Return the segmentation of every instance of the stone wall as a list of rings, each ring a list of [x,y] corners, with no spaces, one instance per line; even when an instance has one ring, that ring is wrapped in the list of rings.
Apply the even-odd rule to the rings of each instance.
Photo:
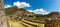
[[[60,27],[60,20],[47,20],[46,18],[45,23],[45,27]]]

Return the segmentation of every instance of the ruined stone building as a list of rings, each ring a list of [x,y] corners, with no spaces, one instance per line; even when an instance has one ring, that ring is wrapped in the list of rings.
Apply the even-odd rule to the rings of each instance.
[[[6,24],[6,19],[4,11],[4,5],[3,0],[0,0],[0,27],[7,27]]]

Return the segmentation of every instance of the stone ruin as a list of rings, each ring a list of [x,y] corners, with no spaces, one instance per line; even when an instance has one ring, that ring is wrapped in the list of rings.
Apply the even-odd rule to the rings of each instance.
[[[51,20],[45,19],[45,27],[60,27],[60,20]]]
[[[4,5],[3,0],[0,0],[0,27],[7,27],[6,22],[6,17],[4,11],[5,13],[4,9]]]

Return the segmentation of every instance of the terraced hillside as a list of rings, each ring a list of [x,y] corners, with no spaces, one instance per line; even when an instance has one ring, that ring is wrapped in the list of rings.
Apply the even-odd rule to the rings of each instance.
[[[38,21],[34,20],[26,19],[23,18],[22,20],[18,19],[9,19],[8,22],[8,27],[44,27],[44,21]]]

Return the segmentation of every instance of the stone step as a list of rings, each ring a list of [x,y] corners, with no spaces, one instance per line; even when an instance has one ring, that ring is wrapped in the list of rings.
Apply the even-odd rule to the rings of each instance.
[[[19,22],[27,27],[35,27],[24,22],[21,21]]]

